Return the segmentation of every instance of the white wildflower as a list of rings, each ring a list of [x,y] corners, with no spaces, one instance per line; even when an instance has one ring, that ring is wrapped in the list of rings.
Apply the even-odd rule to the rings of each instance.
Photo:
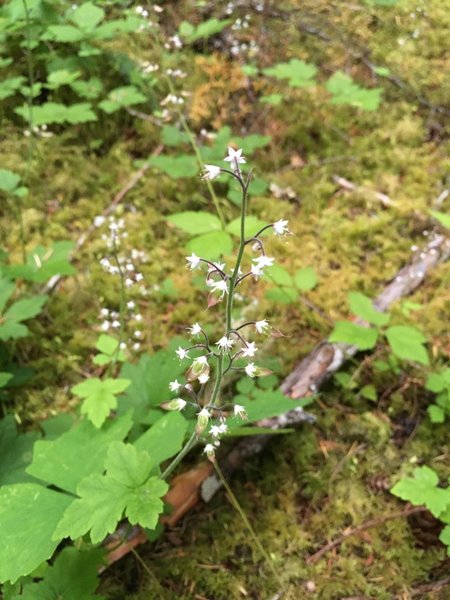
[[[202,331],[202,329],[199,323],[197,322],[192,325],[192,326],[188,328],[188,333],[189,331],[190,336],[195,336],[199,335]]]
[[[180,360],[182,360],[189,357],[188,351],[185,349],[181,347],[179,347],[176,351],[176,353]]]
[[[246,163],[246,159],[242,156],[243,149],[234,150],[232,147],[228,147],[228,154],[224,159],[225,162],[230,162],[234,167],[234,165]]]
[[[288,226],[287,228],[288,222],[289,221],[281,219],[279,220],[273,224],[273,228],[275,235],[284,235],[285,233],[289,233]]]
[[[193,270],[197,268],[200,264],[201,260],[195,253],[192,253],[192,255],[188,257],[186,257],[187,262],[188,260],[188,265],[191,270]]]
[[[255,365],[254,363],[250,363],[245,367],[245,371],[248,376],[252,378],[256,376],[258,369]]]
[[[209,180],[213,180],[220,175],[221,171],[221,168],[217,166],[213,165],[204,165],[204,171],[202,175],[202,179]]]
[[[246,408],[242,406],[237,404],[235,405],[234,406],[234,415],[242,418],[246,418],[247,417]]]
[[[257,351],[258,350],[255,343],[253,342],[249,342],[245,348],[243,349],[242,354],[243,357],[253,357]]]
[[[170,392],[171,391],[177,393],[181,387],[183,387],[181,383],[179,383],[177,379],[169,383]]]
[[[234,344],[236,342],[226,336],[224,336],[215,344],[222,350],[230,350]]]
[[[266,332],[270,327],[269,322],[266,320],[260,320],[255,323],[255,328],[258,334],[266,333]]]

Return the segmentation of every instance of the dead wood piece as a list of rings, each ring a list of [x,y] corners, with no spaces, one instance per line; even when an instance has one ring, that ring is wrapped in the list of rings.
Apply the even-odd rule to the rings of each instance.
[[[379,200],[383,205],[387,207],[394,206],[394,202],[392,201],[390,197],[385,194],[364,186],[358,185],[338,175],[334,175],[332,178],[335,183],[341,187],[347,190],[351,191],[355,191],[360,190],[364,192],[369,193]]]

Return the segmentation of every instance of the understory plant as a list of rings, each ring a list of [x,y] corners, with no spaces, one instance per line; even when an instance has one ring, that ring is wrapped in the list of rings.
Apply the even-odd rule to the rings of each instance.
[[[6,541],[0,548],[0,582],[8,582],[11,598],[34,591],[37,584],[42,592],[62,569],[60,589],[71,585],[70,564],[74,568],[115,530],[122,521],[142,526],[153,539],[161,529],[161,517],[166,510],[164,500],[170,475],[195,445],[200,444],[208,459],[214,463],[232,501],[270,567],[274,568],[222,475],[215,454],[224,436],[253,434],[256,430],[249,423],[304,406],[309,400],[294,402],[275,389],[276,379],[267,386],[253,386],[254,380],[271,372],[255,360],[259,344],[254,337],[283,335],[264,318],[242,322],[233,309],[234,300],[248,282],[257,282],[276,259],[266,254],[264,235],[271,231],[277,236],[289,235],[288,222],[282,219],[249,232],[247,226],[248,192],[253,173],[242,171],[246,161],[242,151],[228,147],[227,166],[206,165],[202,179],[210,181],[222,176],[232,177],[239,185],[242,193],[239,242],[236,255],[232,261],[214,262],[193,253],[185,258],[191,271],[203,271],[208,291],[207,308],[223,307],[220,332],[210,338],[211,329],[196,322],[188,328],[192,343],[142,357],[137,365],[128,364],[121,340],[102,333],[96,344],[97,354],[92,361],[101,371],[72,387],[71,392],[79,398],[80,419],[64,414],[42,424],[43,437],[38,433],[18,434],[12,416],[0,421],[0,535]],[[65,538],[73,539],[78,550],[59,552],[50,567],[48,562]],[[235,379],[239,396],[233,396]],[[112,236],[118,235],[113,226]]]

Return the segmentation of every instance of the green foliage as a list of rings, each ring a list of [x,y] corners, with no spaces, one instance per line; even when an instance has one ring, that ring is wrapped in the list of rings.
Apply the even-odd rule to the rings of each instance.
[[[136,422],[141,422],[146,419],[150,407],[157,407],[168,400],[169,394],[168,390],[169,382],[181,375],[185,369],[174,353],[174,343],[169,348],[161,350],[151,355],[143,354],[137,364],[124,363],[119,376],[131,382],[124,395],[119,400],[119,413],[122,414],[132,409],[134,413],[133,417]]]
[[[114,361],[124,362],[126,358],[124,351],[119,348],[119,342],[116,338],[102,333],[96,343],[96,349],[100,351],[93,359],[94,364],[102,366]]]
[[[374,308],[372,301],[370,298],[358,292],[350,292],[348,295],[350,308],[353,313],[365,321],[369,323],[380,327],[387,324],[390,319],[390,314],[382,313]]]
[[[105,597],[94,593],[99,584],[98,573],[98,567],[102,563],[103,553],[101,549],[93,548],[86,550],[79,550],[73,547],[65,547],[58,555],[52,565],[48,565],[41,580],[36,583],[25,583],[21,596],[13,596],[10,600],[56,600],[60,599],[69,600],[101,600]]]
[[[52,556],[60,540],[51,540],[52,534],[67,508],[72,501],[71,497],[46,488],[36,483],[18,483],[0,487],[0,535],[2,542],[0,549],[0,582],[10,581],[15,582],[19,577],[29,574],[43,562]]]
[[[167,220],[172,223],[183,231],[192,235],[200,234],[215,231],[221,230],[221,224],[219,218],[210,213],[202,211],[195,212],[193,211],[187,211],[185,212],[177,213],[170,216]]]
[[[33,108],[33,125],[36,126],[52,124],[77,124],[91,122],[98,119],[93,111],[92,106],[88,103],[77,103],[70,105],[66,105],[59,103],[51,102],[47,102]],[[29,109],[27,105],[24,105],[15,109],[15,112],[27,122],[29,115]]]
[[[91,475],[81,481],[77,488],[77,494],[81,497],[72,502],[65,512],[52,537],[57,540],[66,537],[75,539],[89,532],[92,543],[97,543],[103,540],[107,534],[113,532],[124,513],[130,522],[151,529],[155,528],[163,508],[162,496],[168,491],[168,485],[153,474],[157,465],[147,452],[139,452],[132,445],[114,441],[109,447],[105,463],[106,475]]]
[[[340,342],[356,346],[361,350],[369,350],[375,346],[380,335],[384,335],[394,355],[403,360],[408,360],[428,365],[429,359],[425,345],[427,341],[421,332],[412,326],[398,325],[383,329],[390,322],[390,315],[376,311],[370,298],[360,293],[349,292],[349,302],[352,312],[365,321],[376,327],[365,327],[359,324],[346,321],[337,322],[329,338],[330,342]]]
[[[210,37],[219,33],[233,21],[229,19],[224,19],[220,20],[216,18],[212,18],[200,23],[197,27],[184,20],[180,25],[178,33],[187,43],[192,43],[200,39]]]
[[[266,272],[269,280],[276,284],[276,287],[266,290],[265,294],[266,298],[278,303],[287,304],[296,302],[300,293],[308,291],[314,288],[317,284],[317,277],[313,267],[306,267],[299,269],[292,277],[288,271],[279,265],[274,265],[267,269]]]
[[[357,346],[361,350],[368,350],[373,348],[377,344],[378,333],[376,329],[364,327],[355,323],[344,321],[338,321],[335,325],[332,333],[329,338],[329,342],[339,342]]]
[[[437,394],[435,404],[430,405],[427,410],[431,421],[434,423],[443,423],[448,416],[450,416],[450,368],[446,368],[439,372],[435,373],[430,373],[427,378],[425,388],[430,391]]]
[[[13,196],[20,197],[24,197],[28,192],[28,188],[20,185],[21,177],[17,174],[9,170],[0,169],[0,191],[2,191]]]
[[[146,97],[134,86],[124,86],[111,90],[108,95],[108,99],[99,103],[100,108],[109,114],[113,113],[122,108],[142,103],[146,101]]]
[[[155,421],[151,427],[135,441],[134,445],[138,451],[146,451],[152,458],[155,463],[159,464],[178,453],[181,449],[188,427],[188,421],[178,412],[172,412],[164,415]]]
[[[427,351],[425,347],[427,340],[416,328],[409,326],[393,326],[386,329],[386,337],[394,354],[401,359],[414,361],[426,365],[430,364]]]
[[[400,498],[411,503],[416,506],[423,505],[437,518],[444,522],[446,526],[441,533],[440,540],[448,546],[447,551],[450,557],[450,487],[443,488],[439,486],[439,478],[437,473],[432,469],[426,466],[422,466],[415,469],[413,473],[413,477],[406,477],[402,479],[391,488],[391,493]]]
[[[154,156],[148,161],[150,165],[162,171],[173,178],[178,179],[178,178],[193,177],[197,175],[199,168],[196,160],[194,157],[186,155],[181,155],[177,156]]]
[[[70,256],[75,244],[70,241],[55,241],[49,247],[40,246],[36,246],[31,252],[27,253],[26,263],[21,265],[13,265],[4,267],[3,270],[9,277],[16,278],[21,278],[31,282],[40,283],[45,283],[52,277],[56,275],[70,275],[76,272],[75,268],[70,264]]]
[[[38,295],[23,299],[18,300],[5,309],[6,303],[12,295],[15,287],[7,280],[0,277],[0,340],[4,341],[12,339],[17,339],[26,336],[29,332],[28,327],[22,323],[28,320],[40,313],[43,306],[47,300],[47,296],[43,295]]]
[[[430,211],[430,214],[444,227],[448,229],[450,229],[450,215],[447,214],[442,212],[436,211]]]
[[[298,59],[292,59],[286,63],[281,63],[272,67],[267,68],[263,70],[263,74],[282,80],[287,79],[288,86],[295,88],[301,88],[310,86],[316,83],[315,77],[317,73],[317,67]]]
[[[16,425],[13,415],[8,415],[0,421],[0,486],[16,483],[22,483],[34,480],[25,470],[31,461],[33,445],[40,436],[38,432],[30,432],[18,435]]]
[[[382,88],[367,89],[362,87],[355,83],[351,77],[338,70],[327,82],[325,87],[332,96],[331,100],[332,104],[348,104],[367,111],[373,111],[377,110],[381,101]]]
[[[46,439],[37,441],[34,446],[32,462],[26,470],[28,474],[50,485],[55,486],[67,492],[75,494],[78,483],[90,474],[102,472],[108,447],[112,441],[120,441],[124,439],[130,430],[132,424],[130,413],[115,420],[100,430],[86,420],[82,421],[52,440]]]
[[[117,407],[117,394],[121,393],[130,385],[130,381],[126,379],[114,379],[108,378],[102,380],[98,378],[90,378],[73,387],[71,391],[76,395],[84,399],[81,408],[81,413],[86,414],[89,420],[98,428],[100,428],[109,415],[110,411]]]

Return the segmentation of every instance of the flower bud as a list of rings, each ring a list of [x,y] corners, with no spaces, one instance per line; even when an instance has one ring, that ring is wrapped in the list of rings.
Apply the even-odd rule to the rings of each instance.
[[[169,402],[166,406],[167,410],[175,410],[182,411],[185,407],[187,403],[186,401],[181,398],[176,398]]]
[[[188,370],[186,374],[186,378],[188,382],[194,381],[200,377],[200,376],[209,375],[210,369],[208,362],[207,356],[201,356],[193,360],[192,364]]]
[[[196,431],[197,435],[199,435],[207,428],[210,417],[210,415],[209,411],[205,408],[204,408],[198,413],[197,418]]]

